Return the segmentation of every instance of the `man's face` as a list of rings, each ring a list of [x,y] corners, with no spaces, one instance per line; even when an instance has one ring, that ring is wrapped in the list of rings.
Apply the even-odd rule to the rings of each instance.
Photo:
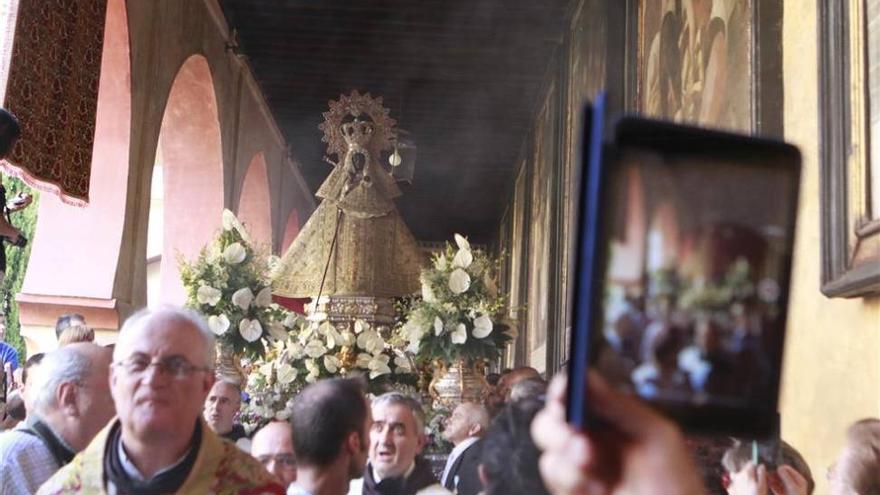
[[[111,390],[118,415],[126,432],[140,438],[168,436],[190,435],[214,381],[214,377],[210,370],[213,363],[208,363],[206,344],[198,329],[188,322],[171,315],[158,315],[132,332],[123,335],[116,347],[117,363],[111,368]],[[168,367],[188,370],[175,373]]]
[[[227,433],[232,430],[235,417],[240,407],[240,394],[236,388],[230,384],[223,381],[216,381],[209,393],[204,406],[204,418],[212,430],[216,433],[222,435]]]
[[[416,455],[422,450],[425,442],[423,432],[417,431],[415,418],[411,410],[406,405],[381,403],[372,407],[373,424],[370,433],[370,445],[369,458],[373,467],[382,479],[402,476],[413,463]]]
[[[459,404],[454,410],[446,422],[446,427],[443,434],[446,439],[456,445],[468,438],[471,425],[468,416],[468,406],[465,404]]]
[[[80,387],[78,396],[80,415],[80,429],[90,436],[94,436],[112,419],[116,412],[110,388],[109,377],[112,354],[109,349],[101,348],[98,355],[93,358],[91,365],[91,371],[88,377]]]
[[[286,487],[295,481],[297,476],[296,460],[292,442],[292,433],[290,425],[286,422],[277,421],[268,424],[255,434],[251,446],[251,455],[255,458]]]

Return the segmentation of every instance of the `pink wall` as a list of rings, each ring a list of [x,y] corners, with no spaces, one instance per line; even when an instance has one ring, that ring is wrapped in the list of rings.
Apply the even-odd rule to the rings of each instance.
[[[30,261],[20,297],[23,301],[21,307],[22,321],[35,324],[58,317],[53,305],[59,303],[58,296],[72,296],[108,300],[112,298],[114,280],[119,256],[126,197],[131,120],[131,78],[128,24],[124,0],[109,0],[108,6],[96,118],[96,130],[88,206],[81,208],[64,204],[52,194],[43,194],[39,205],[38,220]],[[90,302],[79,300],[69,303],[76,306]]]
[[[280,253],[285,253],[298,234],[300,228],[300,224],[298,211],[293,209],[288,217],[282,242]]]
[[[266,246],[271,250],[272,240],[271,210],[269,184],[266,163],[263,153],[258,153],[252,158],[243,181],[237,212],[239,218],[245,225],[252,238],[256,243]]]
[[[161,270],[161,302],[183,304],[185,296],[180,279],[177,259],[179,254],[192,260],[220,227],[223,204],[222,154],[219,121],[212,77],[207,60],[202,55],[194,55],[187,59],[180,69],[171,88],[160,131],[157,161],[161,160],[164,173],[164,234]]]

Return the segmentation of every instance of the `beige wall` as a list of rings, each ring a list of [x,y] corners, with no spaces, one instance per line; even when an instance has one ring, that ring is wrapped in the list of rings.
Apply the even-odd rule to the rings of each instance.
[[[783,43],[785,91],[785,139],[800,147],[804,162],[793,275],[793,287],[781,398],[783,437],[804,454],[818,483],[816,493],[826,493],[825,473],[840,447],[845,428],[855,420],[869,416],[880,417],[880,298],[847,300],[827,298],[820,293],[820,214],[818,126],[818,82],[817,9],[816,0],[793,0],[785,2]]]

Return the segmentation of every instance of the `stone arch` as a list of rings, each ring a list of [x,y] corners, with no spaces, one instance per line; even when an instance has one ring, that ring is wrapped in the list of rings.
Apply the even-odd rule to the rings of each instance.
[[[218,107],[211,71],[207,60],[203,55],[195,54],[186,59],[178,71],[171,86],[161,123],[152,175],[161,174],[161,180],[152,181],[151,199],[161,192],[161,204],[151,200],[151,216],[148,226],[146,262],[158,263],[158,269],[153,269],[154,277],[147,282],[148,294],[153,294],[159,300],[147,300],[148,304],[165,303],[180,304],[186,301],[177,263],[178,255],[192,260],[220,226],[224,202],[222,146]],[[152,272],[148,264],[147,273]]]
[[[248,231],[255,242],[272,248],[271,197],[266,163],[264,154],[260,151],[250,161],[243,179],[237,209],[237,214],[239,218],[245,225]]]
[[[286,223],[281,246],[280,253],[285,253],[297,236],[300,229],[300,225],[299,212],[295,209],[293,209],[288,216]]]

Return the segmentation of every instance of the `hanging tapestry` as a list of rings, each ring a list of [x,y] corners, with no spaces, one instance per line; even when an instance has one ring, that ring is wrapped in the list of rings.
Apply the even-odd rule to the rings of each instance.
[[[89,186],[107,0],[19,0],[17,18],[4,106],[18,118],[22,128],[22,135],[5,165],[6,170],[20,177],[34,187],[56,193],[67,203],[83,205],[88,201]]]

